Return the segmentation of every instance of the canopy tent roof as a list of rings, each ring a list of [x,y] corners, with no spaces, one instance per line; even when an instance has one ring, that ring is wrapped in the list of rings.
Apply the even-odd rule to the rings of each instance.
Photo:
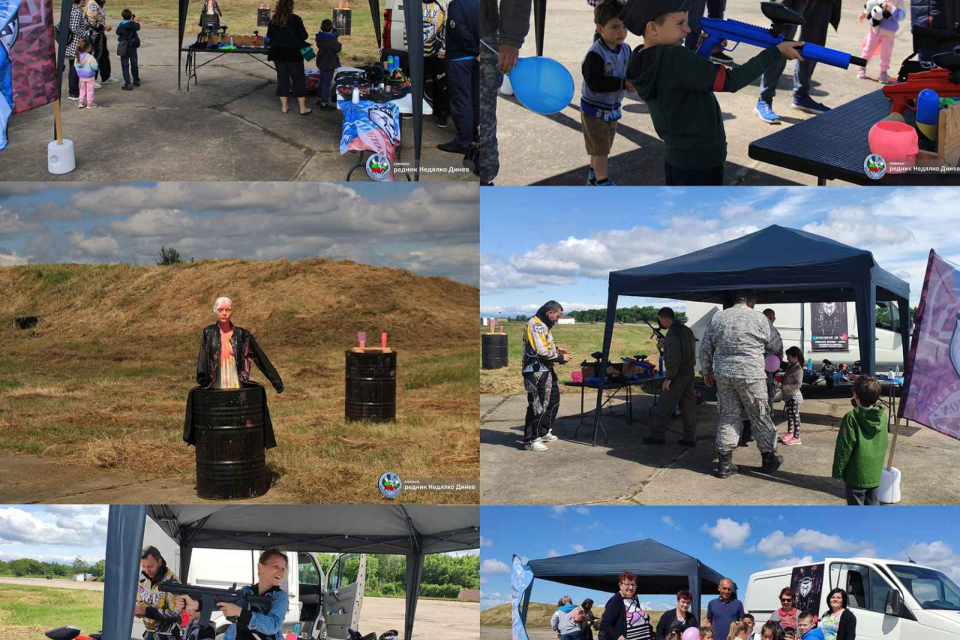
[[[410,76],[413,117],[415,161],[415,180],[419,182],[422,146],[423,110],[423,38],[404,38],[407,48]],[[422,8],[420,3],[406,2],[404,6],[404,22],[407,34],[422,34]],[[178,47],[178,89],[180,81],[180,70],[182,66],[183,41],[187,22],[190,0],[179,0]],[[373,25],[378,43],[378,47],[382,47],[382,41],[379,0],[369,0],[369,4]],[[69,0],[62,0],[66,8]],[[60,21],[65,24],[66,18]],[[65,15],[69,16],[69,10]]]
[[[689,588],[688,576],[697,575],[702,591],[715,592],[723,576],[697,559],[651,539],[645,539],[612,546],[606,548],[563,556],[529,561],[528,565],[536,577],[573,586],[613,593],[617,591],[620,573],[627,570],[638,575],[638,593],[649,594],[674,594],[681,590]]]
[[[195,548],[258,549],[277,547],[293,551],[349,552],[389,554],[434,553],[467,550],[479,547],[479,512],[478,507],[418,505],[326,505],[317,506],[281,505],[246,506],[174,505],[153,505],[148,507],[148,514],[172,539]]]
[[[909,300],[909,284],[879,267],[870,251],[849,246],[828,238],[799,230],[772,225],[754,233],[691,253],[652,264],[609,273],[609,291],[618,295],[670,298],[684,300],[730,304],[737,289],[756,289],[761,303],[856,301],[855,283],[872,282],[876,285],[876,300]]]

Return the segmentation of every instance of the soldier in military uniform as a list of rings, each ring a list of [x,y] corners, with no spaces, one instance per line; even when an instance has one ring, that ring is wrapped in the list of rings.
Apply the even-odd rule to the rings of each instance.
[[[509,73],[517,63],[520,49],[529,30],[531,0],[481,0],[480,95],[480,185],[491,185],[499,172],[499,156],[497,138],[497,94],[504,74]]]
[[[696,402],[694,384],[696,349],[696,339],[693,333],[688,327],[676,320],[674,311],[667,306],[658,311],[659,324],[668,330],[663,340],[665,374],[660,401],[660,420],[653,427],[650,435],[643,439],[646,444],[664,444],[667,425],[675,406],[679,405],[683,422],[683,435],[678,443],[688,446],[695,446],[696,416]]]
[[[553,365],[567,363],[572,358],[565,349],[556,346],[550,330],[558,320],[563,310],[558,302],[551,300],[544,304],[533,318],[528,321],[524,331],[522,370],[524,386],[528,396],[528,407],[525,420],[524,439],[525,450],[542,451],[548,450],[543,441],[554,441],[558,439],[552,432],[552,425],[559,410],[560,396],[558,380]]]
[[[177,578],[169,568],[158,549],[152,545],[144,548],[141,557],[141,572],[135,608],[135,617],[142,619],[145,629],[143,636],[144,640],[157,640],[168,637],[168,634],[175,631],[179,637],[181,614],[176,610],[176,600],[174,595],[159,590],[160,584],[165,581],[179,582]]]
[[[784,360],[784,353],[782,345],[782,340],[778,331],[774,325],[776,318],[775,311],[771,308],[767,308],[762,312],[767,318],[770,324],[775,337],[775,342],[780,345],[779,352],[764,352],[764,358],[768,355],[776,355],[780,361]],[[776,387],[774,379],[776,372],[766,372],[767,380],[766,380],[769,403],[769,413],[773,421],[774,407],[774,397],[776,393]],[[751,424],[745,411],[742,415],[743,425],[739,446],[748,446],[748,443],[753,441]]]
[[[716,441],[719,459],[717,475],[723,479],[737,472],[737,467],[732,463],[733,453],[739,442],[743,426],[740,413],[745,409],[748,417],[754,428],[754,435],[763,460],[761,471],[768,473],[778,470],[783,460],[776,453],[776,430],[770,417],[764,360],[764,353],[776,353],[782,350],[782,345],[766,317],[753,309],[758,295],[753,291],[745,290],[737,293],[735,306],[716,313],[703,337],[699,354],[705,383],[709,386],[717,383],[719,418]]]

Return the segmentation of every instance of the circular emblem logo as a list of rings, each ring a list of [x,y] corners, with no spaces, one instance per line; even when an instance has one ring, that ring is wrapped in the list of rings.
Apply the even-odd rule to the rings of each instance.
[[[390,472],[385,472],[380,477],[378,483],[379,490],[383,496],[389,499],[395,499],[402,489],[402,482],[397,474]]]
[[[877,154],[872,154],[867,156],[864,162],[864,171],[867,176],[874,180],[879,180],[886,174],[887,166],[883,157]]]
[[[367,175],[373,180],[378,182],[383,180],[390,174],[391,164],[388,158],[384,154],[375,153],[368,157],[365,167]]]

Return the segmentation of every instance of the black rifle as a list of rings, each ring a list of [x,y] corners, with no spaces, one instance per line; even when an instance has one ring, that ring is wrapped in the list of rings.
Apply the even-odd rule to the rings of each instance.
[[[665,335],[661,332],[659,328],[654,326],[648,321],[644,319],[644,323],[652,330],[652,337],[656,337],[657,341],[657,348],[661,355],[664,353],[664,347]]]
[[[203,626],[210,624],[211,613],[218,610],[217,603],[224,602],[239,604],[243,601],[251,605],[259,605],[268,608],[272,605],[272,599],[266,596],[249,595],[240,591],[235,584],[230,589],[221,589],[183,584],[171,581],[163,581],[158,590],[178,596],[188,596],[199,602],[200,608],[199,624]],[[227,617],[232,623],[236,619]]]

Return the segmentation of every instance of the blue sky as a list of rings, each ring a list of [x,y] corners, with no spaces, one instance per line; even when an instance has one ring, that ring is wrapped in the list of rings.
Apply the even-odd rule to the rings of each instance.
[[[928,252],[932,248],[953,262],[960,262],[960,225],[955,225],[958,198],[955,189],[763,188],[712,189],[638,188],[591,190],[580,187],[554,188],[537,187],[481,189],[481,309],[484,314],[530,314],[549,298],[559,300],[567,310],[605,307],[607,275],[612,270],[644,265],[691,252],[757,231],[771,224],[806,230],[872,252],[882,267],[910,282],[912,303],[918,303]],[[621,306],[659,304],[658,300],[627,298],[620,301]]]
[[[481,569],[482,609],[510,601],[510,576],[508,570],[513,555],[535,559],[593,550],[648,537],[696,558],[746,588],[750,574],[777,566],[820,561],[827,557],[849,557],[857,555],[897,559],[905,557],[900,543],[916,562],[940,569],[960,582],[960,507],[915,507],[852,509],[839,507],[481,507]],[[604,604],[610,595],[535,579],[531,602],[553,603],[568,593],[577,604],[587,597]],[[675,597],[643,595],[641,579],[641,599],[652,608],[665,609],[675,605]]]
[[[88,562],[95,562],[105,557],[108,506],[102,505],[0,505],[0,560],[9,560],[26,557],[44,561],[71,563],[78,555]]]
[[[0,267],[41,262],[102,262],[155,263],[161,246],[175,247],[184,259],[237,258],[256,260],[295,259],[320,256],[406,269],[422,275],[445,276],[472,285],[477,285],[479,214],[476,184],[427,184],[365,185],[260,182],[256,183],[158,183],[52,186],[42,183],[5,183],[0,186]]]

